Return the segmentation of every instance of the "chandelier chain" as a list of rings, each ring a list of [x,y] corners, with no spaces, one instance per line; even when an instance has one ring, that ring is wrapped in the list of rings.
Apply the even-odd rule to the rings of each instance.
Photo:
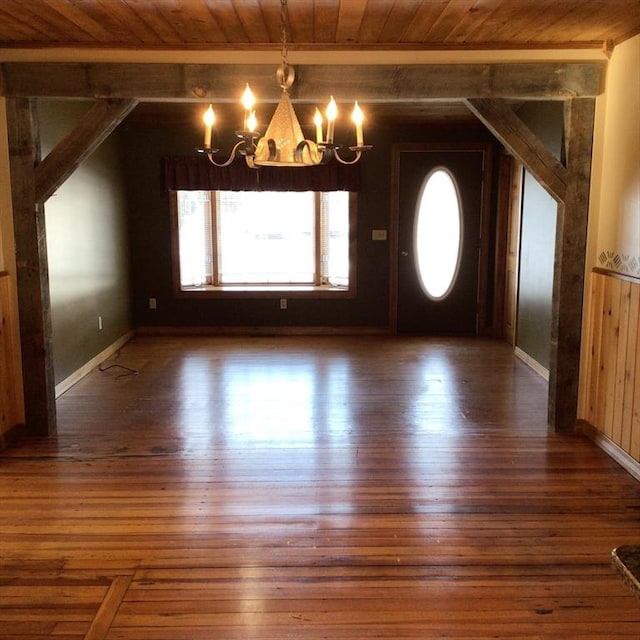
[[[287,0],[281,0],[281,49],[282,65],[288,65],[288,58],[287,60],[288,52],[287,48],[288,32],[288,17]]]

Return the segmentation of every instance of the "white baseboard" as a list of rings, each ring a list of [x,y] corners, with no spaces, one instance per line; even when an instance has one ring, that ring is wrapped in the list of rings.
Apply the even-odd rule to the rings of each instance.
[[[135,335],[135,331],[131,330],[122,336],[112,344],[98,354],[88,362],[55,386],[55,396],[58,398],[100,364],[120,349]]]
[[[514,352],[516,356],[531,368],[548,382],[549,380],[549,370],[544,367],[534,359],[519,348],[515,346]]]

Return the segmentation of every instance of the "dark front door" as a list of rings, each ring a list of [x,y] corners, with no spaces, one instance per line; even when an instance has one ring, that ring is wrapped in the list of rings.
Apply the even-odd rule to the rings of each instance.
[[[402,151],[399,155],[398,181],[397,314],[397,329],[398,333],[463,335],[477,334],[479,258],[482,201],[484,150],[439,150],[430,151]],[[456,274],[449,291],[443,296],[430,297],[425,288],[417,268],[417,254],[422,248],[414,241],[417,205],[426,178],[437,168],[443,168],[457,185],[461,210],[460,252]],[[437,212],[437,202],[433,206]]]

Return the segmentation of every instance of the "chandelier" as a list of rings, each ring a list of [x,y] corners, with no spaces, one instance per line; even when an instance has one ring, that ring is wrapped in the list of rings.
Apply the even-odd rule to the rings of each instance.
[[[334,142],[335,123],[338,113],[337,105],[332,95],[325,112],[327,124],[325,131],[323,114],[316,108],[313,122],[315,126],[315,140],[305,139],[288,93],[295,79],[295,69],[287,60],[287,47],[288,21],[287,0],[281,0],[281,63],[276,72],[276,77],[281,90],[280,100],[264,135],[257,131],[257,120],[255,110],[255,97],[247,84],[241,100],[244,110],[243,129],[235,132],[239,139],[226,161],[216,162],[215,155],[220,151],[212,147],[212,135],[215,116],[211,103],[203,116],[205,126],[204,146],[196,150],[206,155],[210,162],[219,167],[229,166],[238,155],[243,156],[248,166],[252,168],[263,166],[290,167],[302,167],[328,163],[333,159],[343,164],[354,164],[359,161],[363,152],[372,149],[371,145],[365,145],[363,138],[363,114],[356,100],[351,116],[356,128],[356,145],[347,147],[351,153],[344,159],[339,153],[341,147]]]

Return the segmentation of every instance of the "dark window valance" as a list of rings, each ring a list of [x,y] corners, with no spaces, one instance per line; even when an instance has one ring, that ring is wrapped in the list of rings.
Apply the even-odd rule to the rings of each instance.
[[[166,190],[217,190],[240,191],[344,191],[358,192],[360,188],[360,165],[344,165],[334,161],[328,164],[309,167],[262,167],[258,169],[250,169],[242,159],[233,162],[230,166],[222,168],[214,166],[203,156],[163,157],[164,186]]]

